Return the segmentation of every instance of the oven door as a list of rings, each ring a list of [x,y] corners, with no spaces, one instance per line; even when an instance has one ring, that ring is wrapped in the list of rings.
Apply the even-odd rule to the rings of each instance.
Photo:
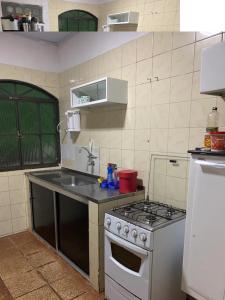
[[[116,282],[133,294],[139,298],[145,300],[150,300],[150,295],[151,272],[150,270],[152,258],[152,252],[143,249],[105,230],[105,273]]]

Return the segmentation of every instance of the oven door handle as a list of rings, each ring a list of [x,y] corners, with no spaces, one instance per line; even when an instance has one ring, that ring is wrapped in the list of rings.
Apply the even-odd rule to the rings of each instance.
[[[110,240],[114,242],[120,246],[123,246],[126,250],[130,251],[136,255],[142,258],[147,257],[148,255],[148,251],[143,249],[143,248],[137,246],[128,241],[121,239],[123,238],[118,237],[115,235],[111,233],[106,230],[105,229],[105,234]]]

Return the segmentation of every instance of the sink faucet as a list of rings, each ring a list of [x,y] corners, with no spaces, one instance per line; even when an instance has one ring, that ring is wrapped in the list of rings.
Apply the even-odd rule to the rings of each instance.
[[[83,147],[80,148],[83,149],[88,153],[88,165],[91,166],[95,166],[95,161],[93,160],[97,159],[97,155],[96,157],[88,148],[83,146]]]

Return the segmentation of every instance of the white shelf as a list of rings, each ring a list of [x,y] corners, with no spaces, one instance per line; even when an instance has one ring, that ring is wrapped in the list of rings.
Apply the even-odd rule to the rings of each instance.
[[[127,104],[128,98],[128,82],[123,80],[106,77],[100,79],[77,86],[78,87],[71,88],[70,92],[71,96],[71,107],[76,108],[91,107],[103,105],[122,104]]]
[[[138,25],[139,18],[139,14],[138,12],[134,12],[128,11],[130,12],[124,12],[112,14],[109,14],[107,17],[107,25],[113,26],[114,25],[126,25],[131,24]]]

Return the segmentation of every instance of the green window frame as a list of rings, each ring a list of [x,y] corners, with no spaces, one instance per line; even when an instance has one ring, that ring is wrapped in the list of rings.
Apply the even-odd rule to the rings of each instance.
[[[44,90],[34,85],[19,81],[9,80],[0,80],[0,171],[18,170],[30,168],[37,168],[55,166],[60,162],[60,143],[59,134],[57,130],[57,125],[59,122],[59,107],[57,98]]]
[[[63,13],[58,16],[59,27],[59,31],[66,32],[96,32],[98,29],[98,18],[92,14],[86,11],[80,10],[71,10]]]

